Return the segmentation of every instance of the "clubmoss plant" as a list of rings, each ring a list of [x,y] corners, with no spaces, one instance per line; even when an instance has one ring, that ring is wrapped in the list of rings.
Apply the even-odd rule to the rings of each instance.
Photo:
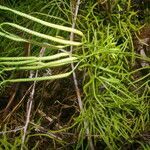
[[[29,78],[16,79],[12,75],[23,70],[33,70],[37,69],[44,70],[52,66],[52,68],[69,64],[73,62],[80,62],[77,67],[80,71],[79,80],[82,80],[81,92],[82,96],[83,110],[79,113],[77,107],[77,115],[72,115],[73,121],[65,124],[62,128],[58,128],[55,123],[62,123],[57,120],[62,112],[57,116],[53,110],[60,105],[65,109],[68,105],[64,104],[62,98],[53,97],[52,95],[62,94],[62,89],[58,90],[59,92],[55,92],[61,83],[54,83],[48,95],[45,89],[54,82],[40,82],[40,90],[36,93],[36,97],[40,97],[42,105],[41,110],[46,113],[47,108],[49,117],[53,114],[52,130],[47,128],[48,124],[44,124],[45,128],[42,127],[42,122],[47,116],[39,119],[35,112],[31,124],[29,125],[28,132],[24,146],[31,148],[36,149],[46,141],[50,147],[66,149],[89,149],[88,136],[91,138],[95,148],[102,149],[122,150],[124,147],[129,149],[133,146],[138,144],[140,148],[148,150],[149,148],[148,136],[143,135],[149,133],[150,112],[150,105],[149,101],[150,95],[149,79],[150,75],[149,72],[150,66],[142,67],[136,67],[137,60],[144,60],[149,63],[150,59],[146,57],[144,58],[136,52],[133,42],[133,38],[142,26],[142,24],[139,20],[138,15],[138,11],[133,8],[131,0],[118,0],[112,1],[108,0],[90,0],[81,2],[79,12],[77,17],[76,26],[79,30],[74,31],[80,36],[75,36],[75,41],[70,45],[81,45],[74,48],[76,55],[70,57],[70,54],[63,49],[69,49],[69,34],[73,30],[69,28],[70,32],[60,30],[46,26],[45,21],[53,23],[53,26],[57,24],[59,29],[65,26],[70,27],[72,23],[72,7],[75,1],[61,0],[53,0],[47,3],[43,1],[38,0],[22,2],[16,1],[8,4],[9,8],[3,7],[6,18],[2,18],[1,23],[2,46],[3,50],[0,60],[0,82],[4,84],[16,82],[47,80],[53,78],[68,77],[72,72],[67,69],[67,73],[60,74],[59,69],[57,75],[47,77],[43,76],[35,79]],[[32,51],[30,57],[23,57],[23,47],[24,42],[32,43],[31,47]],[[14,142],[7,139],[11,138],[5,134],[1,137],[1,146],[4,147],[3,143],[6,143],[6,147],[11,148]],[[48,110],[47,102],[44,106],[44,99],[41,95],[41,90],[46,95],[52,104]],[[40,46],[48,48],[44,57],[38,57]],[[76,99],[74,95],[69,98],[67,94],[67,102],[76,104]],[[5,36],[14,40],[19,40],[23,42],[13,42],[14,46]],[[20,16],[16,15],[19,11],[24,12],[25,9],[30,16],[19,12]],[[65,83],[65,89],[71,93],[68,84]],[[33,143],[30,142],[33,136],[37,141]],[[20,144],[21,135],[19,140],[16,135],[16,140]],[[50,35],[55,38],[49,43],[51,39]],[[62,139],[55,138],[58,134]],[[11,19],[9,15],[15,13]],[[86,133],[88,127],[90,133]],[[74,139],[69,138],[73,134]],[[4,23],[8,19],[9,23]],[[8,77],[9,72],[12,76]],[[23,117],[22,113],[19,118]],[[80,41],[82,37],[82,43]],[[14,33],[14,28],[16,32]]]
[[[83,142],[84,138],[86,135],[85,131],[86,127],[83,122],[83,120],[87,120],[87,125],[90,130],[90,134],[95,142],[95,144],[100,140],[102,145],[104,143],[107,145],[106,148],[111,149],[121,149],[126,142],[130,143],[134,142],[134,138],[141,132],[145,131],[149,123],[149,114],[148,116],[149,109],[148,94],[149,88],[147,88],[149,80],[143,78],[143,87],[144,91],[141,95],[134,91],[138,88],[133,79],[133,73],[131,69],[135,62],[137,56],[133,44],[132,37],[133,33],[139,29],[138,24],[133,24],[137,21],[132,22],[132,18],[135,18],[136,13],[130,10],[130,5],[129,4],[126,13],[122,14],[114,12],[111,15],[111,22],[105,22],[105,18],[103,19],[99,19],[101,14],[97,14],[94,12],[96,5],[92,6],[89,13],[84,18],[86,23],[81,25],[86,28],[85,43],[83,47],[83,54],[84,60],[81,66],[80,65],[81,70],[84,70],[83,82],[84,100],[84,110],[76,121],[79,123],[79,127],[80,131],[78,144],[77,149],[82,145],[83,149],[85,148]],[[122,7],[118,2],[117,9],[118,7],[118,12],[122,12]],[[149,74],[143,77],[146,78]],[[142,81],[142,78],[138,79]]]
[[[72,62],[78,59],[75,57],[71,57],[67,58],[54,61],[55,60],[53,59],[58,59],[64,56],[69,56],[69,53],[60,53],[62,54],[57,54],[49,57],[43,58],[42,59],[48,61],[53,60],[52,62],[47,62],[45,63],[41,62],[41,61],[41,57],[39,61],[38,58],[32,57],[20,57],[13,58],[15,57],[10,58],[4,57],[0,58],[1,62],[0,61],[1,69],[1,74],[0,72],[2,82],[0,83],[3,84],[9,82],[22,82],[33,81],[38,80],[36,81],[48,80],[66,77],[72,72],[59,75],[56,75],[48,77],[40,77],[29,79],[5,79],[1,76],[5,71],[22,70],[34,70],[46,68],[51,67],[56,67],[64,65]],[[69,45],[79,46],[82,43],[67,40],[57,37],[50,36],[27,28],[14,23],[5,22],[0,24],[1,29],[0,34],[0,36],[2,36],[18,42],[27,42],[33,44],[37,44],[42,46],[59,48],[63,48]],[[9,11],[20,16],[28,19],[43,25],[43,26],[47,26],[51,28],[54,28],[58,30],[62,30],[68,32],[72,32],[81,36],[83,36],[82,32],[78,31],[78,30],[67,27],[60,25],[53,24],[42,20],[32,16],[9,8],[4,6],[0,5],[0,9],[4,10],[5,11]],[[10,26],[27,33],[33,36],[35,36],[52,41],[58,43],[63,44],[65,45],[57,45],[59,46],[52,45],[48,43],[42,43],[32,40],[23,38],[17,35],[10,33],[10,31],[7,31],[2,27],[7,25]]]

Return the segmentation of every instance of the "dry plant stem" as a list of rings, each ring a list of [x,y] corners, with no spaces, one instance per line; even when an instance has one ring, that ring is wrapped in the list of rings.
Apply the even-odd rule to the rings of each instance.
[[[9,117],[10,119],[10,117],[14,111],[18,108],[21,103],[22,103],[26,96],[28,94],[32,87],[32,85],[31,85],[26,92],[22,98],[19,102],[12,110],[6,117],[3,121],[4,123]]]
[[[7,115],[7,111],[13,102],[14,99],[16,95],[17,89],[18,91],[19,84],[17,84],[15,88],[15,90],[10,99],[9,100],[9,101],[5,109],[4,110],[4,111]]]
[[[81,97],[80,90],[78,84],[76,75],[75,70],[73,73],[73,78],[76,92],[79,106],[80,110],[80,111],[84,111],[83,108],[82,100]],[[72,29],[75,29],[75,26],[78,13],[80,2],[80,0],[77,0],[76,2],[75,9],[71,9],[75,11],[73,12],[74,16],[72,18],[73,23],[72,24]],[[84,124],[86,128],[86,133],[88,137],[88,139],[90,146],[90,150],[94,150],[94,146],[90,135],[89,132],[88,124],[86,120],[85,119]],[[73,41],[74,39],[74,34],[75,33],[71,32],[70,37],[70,41]],[[72,54],[73,50],[73,46],[70,46],[70,57]],[[72,62],[71,65],[72,70],[74,70],[74,69],[74,65]]]
[[[33,125],[34,125],[35,129],[35,132],[36,130],[39,134],[39,132],[44,133],[45,133],[58,140],[64,141],[62,139],[62,138],[57,135],[56,135],[52,133],[51,133],[43,127],[32,122],[29,123]]]
[[[53,119],[48,116],[42,111],[38,109],[37,112],[43,117],[45,117],[51,124],[53,121]]]
[[[14,91],[10,98],[9,98],[7,106],[1,111],[0,112],[1,113],[3,113],[3,118],[5,118],[1,121],[4,123],[7,119],[7,116],[10,115],[9,111],[12,104],[13,104],[14,100],[15,97],[19,86],[19,83],[17,83]]]
[[[73,72],[73,81],[74,79],[75,88],[77,96],[79,106],[80,110],[83,110],[83,107],[81,97],[80,90],[79,89],[77,80],[75,72]],[[72,28],[75,29],[75,26],[78,12],[79,8],[80,0],[79,0],[76,2],[76,6],[73,18],[72,17],[73,23],[72,24]],[[70,41],[73,41],[74,37],[74,33],[72,32],[71,31],[70,37]],[[70,55],[72,55],[73,50],[73,46],[70,46]],[[72,70],[74,70],[74,65],[72,62],[71,65]]]
[[[23,150],[24,142],[25,144],[25,139],[27,132],[27,130],[30,120],[31,113],[32,107],[34,96],[35,91],[36,81],[34,81],[31,93],[30,92],[30,96],[27,103],[27,111],[26,120],[24,128],[24,133],[22,137],[22,143],[21,150]],[[45,48],[42,48],[40,52],[40,57],[42,57],[45,51]],[[34,72],[32,71],[30,71],[30,77],[31,79],[34,75]],[[38,75],[38,71],[37,69],[35,76],[36,78]],[[29,51],[30,49],[30,44],[29,46]]]
[[[27,117],[26,115],[26,120],[24,128],[24,133],[22,137],[22,145],[21,150],[23,150],[23,148],[24,144],[27,131],[28,125],[30,121],[30,117],[33,100],[32,102],[31,98],[29,98],[29,102],[30,101],[27,105],[29,104],[28,108]],[[33,91],[33,90],[32,89],[32,91]],[[31,91],[31,93],[32,93],[32,92]]]
[[[0,132],[0,134],[4,134],[9,133],[16,132],[24,129],[24,127],[20,127],[22,128],[17,128],[13,130],[6,131]]]

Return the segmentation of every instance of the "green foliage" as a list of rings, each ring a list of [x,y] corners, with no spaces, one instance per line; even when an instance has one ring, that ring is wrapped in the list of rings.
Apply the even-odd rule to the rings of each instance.
[[[130,0],[102,1],[95,1],[91,0],[87,1],[83,0],[80,6],[76,27],[81,31],[75,30],[74,32],[83,37],[81,42],[71,43],[68,39],[69,34],[65,31],[73,31],[71,28],[66,28],[63,26],[71,26],[72,21],[70,3],[66,0],[53,0],[47,3],[44,1],[37,1],[23,2],[22,1],[20,6],[17,2],[13,4],[13,8],[18,8],[15,10],[27,10],[33,17],[5,7],[5,10],[15,13],[10,23],[2,23],[7,20],[2,19],[1,24],[1,35],[10,38],[20,40],[26,40],[30,43],[37,45],[32,47],[33,52],[31,57],[13,57],[16,56],[23,56],[17,51],[22,51],[22,45],[19,45],[16,41],[13,46],[8,43],[7,39],[2,38],[2,47],[6,47],[2,54],[5,57],[0,57],[0,78],[4,81],[0,83],[12,82],[37,81],[66,77],[72,73],[73,71],[48,77],[41,77],[34,79],[21,79],[7,78],[7,71],[13,71],[43,69],[65,65],[78,60],[80,63],[78,68],[83,72],[83,102],[83,109],[75,120],[74,124],[66,129],[62,129],[59,131],[54,131],[54,133],[58,133],[62,131],[67,131],[71,128],[75,130],[78,134],[78,142],[73,146],[77,149],[88,149],[89,144],[84,141],[89,136],[91,136],[95,146],[99,142],[104,145],[104,149],[122,149],[127,145],[135,143],[139,143],[141,148],[147,150],[149,149],[149,144],[137,140],[137,138],[142,132],[149,131],[149,124],[150,120],[149,111],[150,111],[149,96],[150,87],[149,86],[149,66],[135,69],[134,66],[137,60],[145,59],[148,62],[150,62],[150,58],[143,58],[135,52],[132,38],[141,27],[141,23],[138,19],[138,11],[134,11]],[[82,47],[75,47],[75,53],[82,57],[69,57],[69,53],[63,52],[56,54],[57,50],[62,46],[64,48],[69,45],[79,45],[83,43]],[[34,50],[40,46],[47,46],[50,56],[37,57],[38,51]],[[18,28],[23,33],[21,37],[11,35],[15,33],[10,27],[14,27],[19,34]],[[52,137],[47,134],[36,134],[30,135],[27,137],[43,137],[45,136]],[[6,142],[6,149],[9,144],[8,139],[4,136],[1,140],[1,145]],[[147,75],[143,73],[137,80],[134,75],[144,71],[148,71]],[[53,45],[49,45],[50,38],[49,35],[55,37],[51,43]],[[5,12],[9,19],[10,18],[9,13]],[[32,41],[29,37],[29,32],[32,36]],[[42,33],[43,34],[37,37],[38,33]],[[89,134],[85,131],[89,128]],[[22,15],[18,18],[16,14]],[[7,49],[8,54],[4,53]],[[28,143],[30,138],[25,141]],[[66,144],[64,141],[60,144]],[[74,38],[79,41],[78,37]],[[54,29],[57,25],[58,29]],[[66,29],[62,31],[59,29]],[[17,137],[16,141],[20,139]],[[62,45],[56,45],[59,43]],[[38,147],[38,144],[34,147]]]
[[[132,143],[134,141],[134,137],[145,130],[149,123],[149,103],[148,98],[149,84],[148,86],[149,80],[143,80],[144,85],[142,86],[143,92],[141,96],[140,91],[141,90],[137,89],[140,83],[136,84],[133,79],[133,73],[131,69],[135,61],[137,56],[134,50],[132,39],[132,32],[139,29],[133,23],[131,19],[135,17],[136,13],[129,11],[123,14],[111,14],[111,21],[106,24],[105,19],[98,19],[102,17],[100,16],[98,17],[94,12],[95,6],[89,8],[91,8],[88,14],[84,18],[81,22],[87,22],[81,26],[85,26],[87,31],[85,36],[86,38],[84,42],[83,48],[83,54],[84,60],[79,69],[84,70],[84,77],[83,88],[85,96],[84,99],[84,110],[76,121],[79,123],[80,134],[79,135],[81,141],[79,141],[79,147],[82,143],[86,132],[87,125],[90,130],[90,135],[95,139],[95,143],[98,140],[102,141],[106,144],[108,149],[121,149],[126,142]],[[118,11],[121,11],[121,7],[118,3]],[[88,122],[86,127],[84,121]],[[142,78],[146,78],[146,75]],[[87,21],[82,21],[85,19]],[[150,67],[146,68],[149,69]]]
[[[4,79],[2,75],[3,73],[7,71],[22,70],[36,70],[51,67],[56,67],[71,63],[76,60],[78,59],[66,53],[60,53],[62,54],[57,54],[52,56],[40,59],[41,58],[29,57],[21,57],[13,58],[15,57],[10,58],[4,57],[0,58],[1,62],[0,63],[1,67],[0,70],[1,70],[0,74],[2,82],[1,81],[0,85],[9,82],[18,82],[35,81],[39,81],[48,80],[66,77],[71,74],[71,72],[63,74],[51,76],[49,77],[40,77],[29,79]],[[70,45],[78,46],[82,44],[81,43],[63,39],[59,37],[50,36],[27,28],[19,25],[17,24],[6,22],[4,22],[0,24],[1,29],[0,34],[0,35],[15,41],[20,42],[27,42],[32,44],[36,44],[45,47],[54,47],[57,49],[63,48]],[[48,26],[48,27],[57,29],[58,30],[62,30],[67,32],[71,32],[78,35],[83,36],[82,32],[78,31],[78,30],[63,26],[47,22],[27,14],[9,8],[4,6],[0,5],[0,9],[4,10],[5,11],[9,11],[22,17],[26,18],[30,20],[38,23],[44,26]],[[30,34],[33,36],[35,36],[52,41],[58,43],[63,44],[65,45],[52,45],[48,43],[44,42],[40,42],[33,40],[23,38],[20,36],[10,33],[10,31],[6,31],[3,27],[3,26],[7,26],[8,25],[22,31],[23,32]],[[45,63],[41,61],[44,60],[48,61],[53,60],[52,62],[47,62]],[[65,57],[63,56],[67,56],[70,58],[60,59],[58,58]],[[59,59],[59,60],[54,61],[54,59]]]
[[[15,137],[15,141],[14,142],[10,141],[9,142],[10,138],[7,137],[9,136],[3,135],[3,137],[1,137],[0,142],[0,147],[1,149],[10,150],[10,149],[13,150],[19,149],[21,146],[21,137]]]
[[[21,147],[22,142],[21,138],[21,134],[16,129],[16,132],[14,133],[15,134],[10,136],[8,131],[8,134],[6,130],[7,129],[6,125],[5,128],[3,130],[4,133],[0,135],[0,149],[4,149],[8,150],[12,149],[13,150],[20,149]]]

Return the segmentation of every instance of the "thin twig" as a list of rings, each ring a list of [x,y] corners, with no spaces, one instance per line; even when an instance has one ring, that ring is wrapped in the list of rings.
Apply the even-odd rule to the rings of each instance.
[[[76,74],[77,73],[73,72],[73,78],[76,92],[79,106],[80,110],[83,110],[83,107],[81,98],[80,89],[79,90],[77,79]],[[76,4],[76,6],[73,19],[72,18],[73,22],[72,25],[72,29],[75,29],[75,26],[78,12],[79,8],[80,0],[78,0]],[[74,33],[72,32],[71,31],[70,37],[70,41],[73,41],[74,37]],[[73,50],[73,46],[70,46],[70,55],[72,55]],[[74,65],[72,62],[71,65],[72,70],[74,70]]]
[[[63,141],[62,138],[57,135],[56,135],[53,133],[52,133],[48,130],[43,127],[32,122],[29,123],[33,125],[34,125],[35,129],[35,131],[39,133],[39,132],[47,134],[56,139],[59,140]]]
[[[81,97],[80,90],[79,88],[77,79],[75,71],[73,73],[73,79],[74,83],[77,96],[79,107],[81,112],[82,110],[83,112],[83,106]],[[73,12],[74,16],[72,18],[73,23],[72,24],[72,29],[75,29],[76,22],[79,9],[80,1],[81,0],[77,0],[75,7],[75,9],[71,9],[75,11]],[[90,135],[87,121],[85,119],[84,124],[86,128],[86,133],[88,136],[89,143],[90,145],[90,149],[93,150],[94,150],[94,148],[92,140]],[[72,32],[71,31],[70,37],[70,41],[73,41],[74,37],[74,33]],[[72,54],[73,50],[73,46],[70,46],[70,57]],[[74,70],[74,65],[72,62],[71,65],[72,70]]]
[[[16,95],[17,91],[19,87],[19,83],[17,83],[13,93],[9,100],[9,101],[7,105],[3,111],[5,112],[6,115],[9,108],[12,104]],[[4,114],[4,116],[5,116],[5,115]]]
[[[32,87],[32,85],[31,85],[26,92],[19,102],[12,110],[5,118],[3,121],[4,123],[12,114],[19,106],[23,101],[27,95],[30,91]]]
[[[19,127],[21,128],[12,129],[14,130],[4,131],[0,132],[0,134],[4,134],[9,133],[16,132],[24,129],[24,127]]]
[[[22,137],[22,143],[21,150],[23,150],[23,147],[25,142],[25,138],[27,133],[27,129],[30,121],[30,119],[32,107],[34,96],[35,91],[36,81],[34,81],[31,93],[30,92],[30,96],[27,103],[27,111],[26,120],[24,128],[24,133]],[[40,57],[42,57],[45,51],[45,48],[42,48],[40,52]],[[30,71],[30,78],[33,78],[34,74],[34,72],[32,71]],[[37,69],[35,76],[36,78],[38,75],[38,71]]]

